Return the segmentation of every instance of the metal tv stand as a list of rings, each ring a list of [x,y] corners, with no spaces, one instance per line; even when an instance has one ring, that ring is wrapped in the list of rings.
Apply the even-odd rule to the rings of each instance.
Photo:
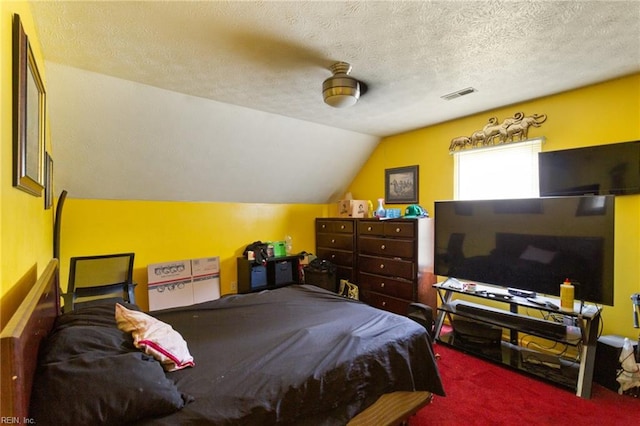
[[[475,292],[468,291],[468,282],[450,279],[434,285],[441,302],[437,310],[434,337],[439,342],[486,359],[575,390],[577,397],[590,398],[601,309],[591,304],[584,305],[580,314],[581,303],[575,301],[574,312],[563,312],[557,308],[561,302],[556,298],[537,296],[533,302],[524,297],[512,295],[503,287],[476,284]],[[576,357],[568,357],[565,352],[553,353],[538,349],[545,347],[544,341],[556,342],[575,348]],[[537,342],[542,341],[542,345],[522,346],[523,336]],[[445,320],[451,325],[451,331],[442,331]]]

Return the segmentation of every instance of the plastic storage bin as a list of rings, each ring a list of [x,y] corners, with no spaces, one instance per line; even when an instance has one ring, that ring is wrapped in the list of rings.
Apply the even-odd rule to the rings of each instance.
[[[275,285],[285,284],[293,282],[293,270],[291,261],[284,261],[275,263]]]
[[[267,284],[267,270],[265,266],[260,265],[256,265],[251,267],[251,278],[250,283],[251,289],[254,289],[266,286]]]
[[[276,241],[271,243],[270,243],[273,247],[273,256],[276,257],[281,257],[286,256],[286,245],[285,241]]]

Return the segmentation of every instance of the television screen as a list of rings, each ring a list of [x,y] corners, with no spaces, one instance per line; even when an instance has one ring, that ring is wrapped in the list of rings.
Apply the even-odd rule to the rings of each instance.
[[[613,306],[614,226],[614,195],[603,196],[575,196],[522,199],[492,200],[436,201],[434,210],[435,226],[435,271],[437,275],[531,291],[541,294],[559,296],[561,283],[567,278],[576,283],[576,299]]]
[[[610,194],[623,195],[640,193],[640,141],[635,141],[555,151],[543,152],[539,153],[539,187],[541,196],[574,195],[583,195],[587,194],[602,195]]]

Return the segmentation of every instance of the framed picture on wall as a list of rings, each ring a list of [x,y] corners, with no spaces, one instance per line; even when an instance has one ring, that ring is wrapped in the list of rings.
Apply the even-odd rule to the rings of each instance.
[[[30,43],[22,25],[19,15],[15,14],[13,24],[13,75],[14,87],[13,100],[14,104],[13,179],[13,186],[35,196],[42,196],[44,175],[43,170],[45,138],[45,90]]]
[[[419,178],[418,174],[419,166],[414,164],[413,166],[385,169],[385,203],[390,204],[417,204],[418,200]]]
[[[45,209],[50,209],[53,204],[53,162],[52,158],[48,152],[45,152],[44,167],[44,173]]]

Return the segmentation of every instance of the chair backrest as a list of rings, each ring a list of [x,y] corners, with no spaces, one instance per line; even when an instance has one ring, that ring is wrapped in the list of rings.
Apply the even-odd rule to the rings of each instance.
[[[60,259],[60,238],[63,206],[67,196],[67,191],[63,190],[60,195],[57,205],[56,210],[54,223],[53,246],[53,257],[59,259]]]
[[[107,295],[119,295],[129,302],[134,303],[133,296],[133,275],[134,253],[115,254],[75,257],[71,257],[67,295],[71,296],[67,300],[72,304],[68,308],[73,309],[72,305],[75,298],[94,298]]]

